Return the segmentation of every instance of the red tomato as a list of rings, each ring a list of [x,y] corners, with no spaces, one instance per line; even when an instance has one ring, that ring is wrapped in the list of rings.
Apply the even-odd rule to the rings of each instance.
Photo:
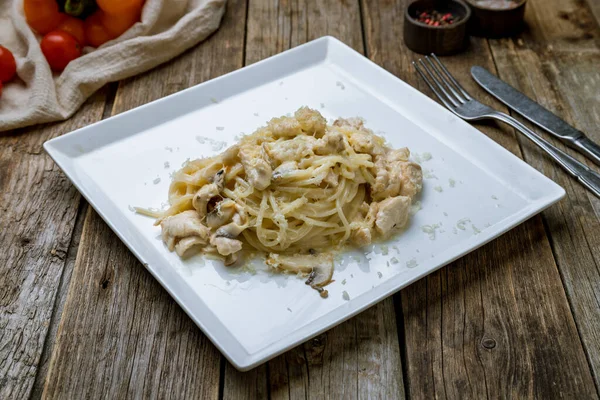
[[[65,17],[65,14],[60,13],[58,4],[56,0],[24,0],[24,10],[27,22],[32,29],[43,35],[55,29],[62,21]]]
[[[63,31],[54,31],[47,34],[42,40],[40,45],[43,53],[52,69],[61,72],[68,64],[68,63],[77,58],[81,55],[81,46],[73,36]]]
[[[60,30],[70,34],[72,36],[83,46],[85,45],[85,39],[84,22],[80,19],[71,16],[67,16],[65,20],[62,23],[58,25],[57,30]]]
[[[85,20],[85,36],[87,44],[88,44],[94,47],[98,47],[110,40],[116,37],[110,34],[102,23],[103,15],[104,14],[102,10],[98,10],[93,14]]]
[[[6,82],[12,79],[16,72],[16,64],[15,59],[12,53],[6,48],[0,45],[0,82]]]
[[[143,7],[144,0],[96,0],[97,4],[99,8],[109,14],[117,15],[123,12],[127,12],[131,10],[139,10]]]

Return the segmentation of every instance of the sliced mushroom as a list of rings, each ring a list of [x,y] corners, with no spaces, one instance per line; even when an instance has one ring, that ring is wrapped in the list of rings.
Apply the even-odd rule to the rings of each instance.
[[[210,200],[219,195],[223,189],[224,185],[225,172],[223,168],[214,175],[212,179],[212,183],[207,185],[202,186],[194,196],[192,203],[193,206],[197,211],[200,217],[204,217],[207,213],[207,207]]]
[[[224,264],[226,266],[230,266],[236,263],[238,259],[238,255],[237,253],[234,253],[230,254],[225,257]]]
[[[307,284],[314,288],[321,288],[331,282],[334,267],[333,260],[333,255],[329,254],[307,255],[282,255],[271,252],[266,262],[271,267],[293,273],[310,274],[308,279]]]
[[[312,271],[307,279],[306,284],[314,288],[321,288],[326,285],[330,283],[333,275],[333,258],[331,258],[331,261],[318,264]]]
[[[234,222],[228,224],[217,229],[216,233],[215,233],[217,237],[223,237],[231,239],[238,237],[239,235],[246,227],[245,225],[239,225]]]
[[[223,237],[231,239],[238,237],[241,232],[247,228],[247,220],[245,212],[240,208],[238,206],[238,213],[235,214],[232,219],[232,222],[224,226],[219,227],[214,234],[218,237]]]
[[[196,236],[192,236],[181,239],[175,246],[175,250],[178,255],[183,258],[189,257],[194,254],[204,246],[208,243],[206,240],[200,237]]]
[[[241,250],[242,248],[242,242],[238,240],[225,237],[220,237],[215,234],[211,237],[210,244],[216,247],[218,253],[224,256],[228,256]]]
[[[226,199],[216,204],[215,208],[208,213],[206,217],[206,225],[212,228],[217,228],[222,226],[229,222],[233,216],[236,210],[236,203],[230,199]]]

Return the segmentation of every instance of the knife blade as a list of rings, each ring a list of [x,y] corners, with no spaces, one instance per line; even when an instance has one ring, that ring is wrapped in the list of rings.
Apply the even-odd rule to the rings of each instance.
[[[480,86],[503,103],[527,119],[565,142],[569,146],[582,153],[600,166],[600,147],[590,139],[582,132],[573,127],[559,117],[529,98],[519,91],[495,76],[484,68],[479,66],[475,66],[471,68],[471,75]]]

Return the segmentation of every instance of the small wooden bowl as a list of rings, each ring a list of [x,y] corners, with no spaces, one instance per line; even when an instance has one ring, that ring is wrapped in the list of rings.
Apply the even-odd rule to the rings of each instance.
[[[467,22],[472,14],[469,7],[460,1],[419,0],[412,3],[406,8],[404,18],[404,41],[408,48],[418,53],[425,54],[434,53],[438,55],[449,55],[463,50],[468,45],[467,26]],[[417,12],[431,11],[432,9],[441,13],[451,13],[457,18],[454,24],[442,26],[431,26],[417,20]]]
[[[472,16],[468,25],[470,35],[494,38],[511,36],[520,32],[524,25],[524,17],[526,0],[516,1],[514,7],[504,8],[495,8],[488,6],[487,1],[467,0],[467,3],[471,10]]]

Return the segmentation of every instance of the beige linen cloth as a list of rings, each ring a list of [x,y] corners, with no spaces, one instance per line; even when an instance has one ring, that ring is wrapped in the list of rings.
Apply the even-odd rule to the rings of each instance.
[[[39,39],[26,23],[23,11],[23,0],[0,0],[0,44],[11,50],[16,58],[18,79],[5,83],[3,93],[0,99],[0,132],[29,125],[67,119],[80,107],[87,98],[106,83],[120,80],[148,70],[171,59],[205,39],[218,28],[225,9],[226,0],[146,0],[141,19],[119,38],[106,43],[97,49],[85,49],[83,56],[71,62],[61,74],[52,73],[40,49]]]

